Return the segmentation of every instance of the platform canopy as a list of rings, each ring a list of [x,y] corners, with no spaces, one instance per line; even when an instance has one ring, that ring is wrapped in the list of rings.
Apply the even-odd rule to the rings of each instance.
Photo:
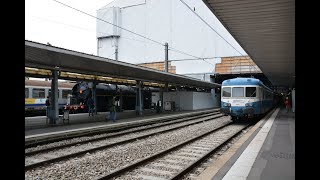
[[[91,75],[107,76],[123,78],[133,80],[139,80],[151,82],[164,83],[169,83],[172,85],[178,85],[191,87],[208,88],[214,88],[222,86],[219,84],[203,81],[193,78],[181,75],[163,72],[163,71],[156,70],[127,63],[87,54],[47,45],[25,40],[25,67],[48,69],[53,69],[57,67],[62,71],[65,71],[79,73],[83,73]]]
[[[203,0],[203,1],[242,47],[251,58],[268,78],[274,86],[280,86],[295,87],[295,0]]]

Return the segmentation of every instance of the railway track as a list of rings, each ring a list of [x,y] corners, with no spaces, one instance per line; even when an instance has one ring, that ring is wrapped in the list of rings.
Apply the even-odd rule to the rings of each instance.
[[[192,117],[185,118],[181,118],[167,122],[138,127],[139,128],[130,128],[130,129],[115,133],[105,133],[98,135],[92,136],[88,136],[60,141],[44,145],[26,149],[25,152],[25,156],[30,156],[36,154],[47,152],[64,148],[72,146],[84,144],[96,141],[103,140],[103,139],[116,137],[132,133],[140,132],[148,130],[162,127],[177,123],[191,121],[196,119],[221,114],[218,112],[212,112],[214,113],[209,113]]]
[[[209,110],[193,113],[187,113],[183,115],[174,115],[167,117],[162,117],[155,120],[141,121],[143,122],[135,123],[129,123],[126,125],[112,127],[112,129],[100,128],[94,128],[91,130],[77,131],[70,133],[65,134],[65,133],[51,137],[52,136],[47,136],[41,139],[33,138],[25,139],[25,149],[27,149],[39,146],[57,142],[58,141],[62,141],[82,137],[99,135],[105,133],[110,133],[128,130],[143,126],[155,124],[160,123],[168,122],[185,118],[197,117],[197,116],[210,113],[218,113],[220,109],[217,109],[213,110]]]
[[[183,118],[173,121],[162,123],[163,124],[154,125],[143,128],[101,136],[101,137],[85,140],[81,142],[75,142],[55,147],[51,147],[33,151],[27,152],[25,156],[25,170],[27,171],[43,165],[60,161],[70,158],[79,156],[99,150],[101,150],[119,145],[124,144],[158,134],[176,130],[179,129],[206,121],[221,117],[222,115],[218,113],[209,113],[209,114],[194,116],[196,117]]]
[[[221,147],[238,134],[244,129],[249,126],[249,123],[245,124],[237,124],[229,123],[190,139],[170,148],[164,150],[158,153],[138,161],[119,169],[96,178],[100,180],[113,178],[116,179],[153,179],[157,180],[168,179],[180,179],[191,170],[204,160]]]

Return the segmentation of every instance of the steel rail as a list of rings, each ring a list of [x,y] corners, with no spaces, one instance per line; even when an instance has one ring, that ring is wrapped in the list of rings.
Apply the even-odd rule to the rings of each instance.
[[[233,123],[230,122],[230,123],[223,125],[210,131],[204,133],[198,136],[185,141],[177,145],[150,156],[141,160],[139,160],[131,164],[114,171],[102,176],[97,178],[97,180],[103,180],[113,178],[118,176],[137,167],[146,163],[147,162],[152,161],[159,157],[177,149],[185,145],[193,142],[198,140],[199,139],[219,130],[228,126]]]
[[[211,112],[219,112],[219,109],[215,109],[213,110],[197,112],[190,114],[174,115],[167,117],[161,117],[156,120],[148,122],[138,122],[133,124],[121,126],[122,127],[115,127],[112,129],[103,129],[105,128],[88,130],[84,132],[79,131],[79,133],[75,132],[73,133],[75,134],[62,134],[55,137],[48,137],[47,139],[43,140],[32,140],[29,142],[25,144],[25,149],[33,147],[58,141],[70,139],[78,137],[88,136],[92,135],[96,135],[104,133],[125,130],[145,125],[156,124],[154,123],[164,122],[181,118],[197,116],[204,113]]]
[[[122,135],[124,135],[132,133],[139,132],[147,130],[165,126],[178,123],[182,121],[188,121],[193,120],[197,118],[200,118],[209,116],[219,114],[219,112],[212,112],[214,113],[210,113],[196,116],[192,117],[183,118],[172,121],[167,122],[150,127],[124,132],[120,132],[112,134],[108,134],[104,136],[96,138],[94,138],[78,142],[75,142],[61,145],[47,148],[43,149],[36,150],[28,152],[25,153],[25,156],[30,156],[36,154],[42,153],[63,148],[87,143],[102,140],[108,138],[116,137]]]
[[[61,156],[47,160],[27,165],[25,165],[25,171],[39,167],[44,165],[47,164],[60,161],[66,159],[67,159],[78,156],[83,155],[89,152],[90,153],[99,150],[109,148],[114,146],[123,144],[128,143],[134,141],[138,140],[136,139],[141,139],[146,138],[153,135],[166,132],[171,131],[199,123],[206,121],[212,120],[224,116],[222,115],[221,114],[216,116],[207,118],[208,119],[203,119],[195,122],[184,125],[179,126],[156,132],[140,136],[125,140],[97,147],[81,151],[74,153],[69,154]]]

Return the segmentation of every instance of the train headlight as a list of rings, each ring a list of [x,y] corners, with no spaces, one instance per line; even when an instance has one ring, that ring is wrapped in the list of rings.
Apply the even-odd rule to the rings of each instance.
[[[228,107],[232,105],[230,103],[226,103],[225,102],[224,106]]]
[[[254,105],[251,103],[246,103],[245,106],[248,107],[252,107]]]

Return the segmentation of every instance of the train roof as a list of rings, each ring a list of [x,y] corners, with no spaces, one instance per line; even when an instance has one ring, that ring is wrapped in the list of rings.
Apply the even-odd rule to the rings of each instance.
[[[222,86],[226,86],[239,85],[260,85],[264,86],[262,82],[258,79],[254,78],[245,78],[239,77],[237,78],[236,78],[225,80],[222,82]]]
[[[31,80],[27,80],[26,78],[25,82],[25,86],[34,86],[47,87],[51,87],[51,81],[47,81]],[[73,86],[77,83],[63,82],[58,82],[58,87],[61,88],[73,88]]]
[[[254,78],[248,78],[238,77],[236,78],[225,80],[222,82],[222,86],[226,86],[241,85],[257,85],[262,86],[270,91],[272,91],[272,90],[263,84],[263,82],[258,79]]]

